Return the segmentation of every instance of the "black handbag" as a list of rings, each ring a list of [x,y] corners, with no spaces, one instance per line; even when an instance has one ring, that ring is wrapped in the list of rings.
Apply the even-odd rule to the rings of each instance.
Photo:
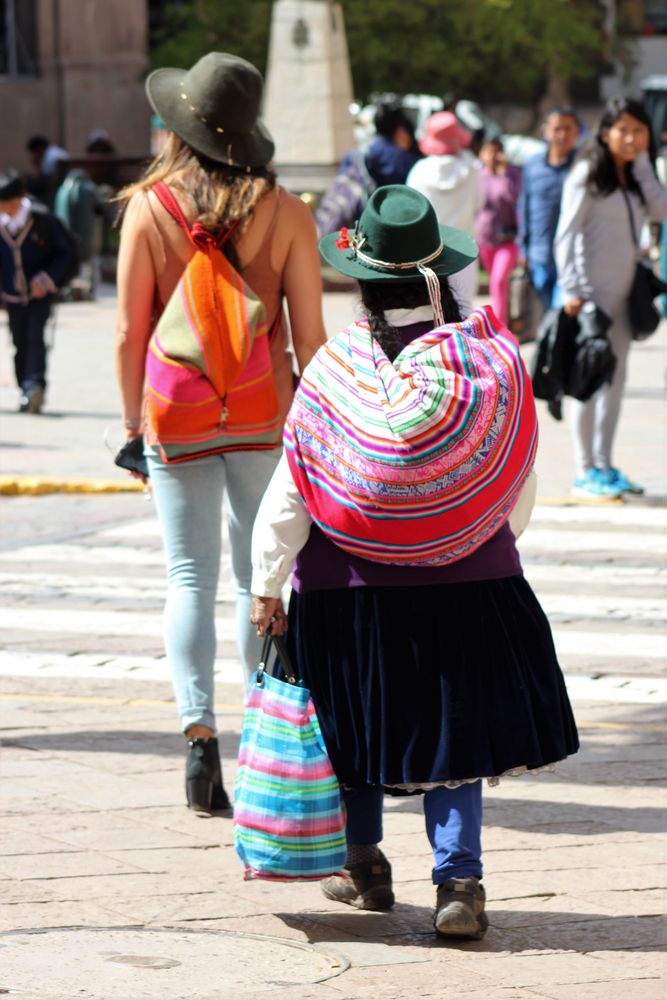
[[[646,339],[656,331],[661,318],[660,314],[654,303],[654,299],[659,295],[667,293],[667,284],[658,277],[650,266],[637,260],[628,302],[630,322],[632,329],[632,339],[640,341]],[[632,211],[627,194],[623,189],[623,194],[626,204],[634,246],[638,250],[638,243]]]

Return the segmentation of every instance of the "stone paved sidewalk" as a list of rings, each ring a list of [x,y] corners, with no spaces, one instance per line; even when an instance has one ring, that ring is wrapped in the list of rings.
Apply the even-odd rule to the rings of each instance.
[[[655,694],[664,683],[657,648],[663,604],[654,506],[665,505],[665,323],[658,336],[634,349],[619,439],[619,464],[647,486],[645,525],[632,503],[608,533],[598,509],[559,507],[573,475],[567,430],[541,413],[540,493],[555,504],[539,508],[528,538],[529,572],[539,584],[557,630],[575,632],[577,656],[565,650],[568,669],[577,673],[575,705],[583,750],[554,775],[506,780],[486,793],[484,847],[491,927],[485,940],[456,946],[436,941],[430,924],[435,892],[429,881],[431,862],[418,799],[388,800],[384,846],[394,865],[397,905],[389,915],[357,912],[324,900],[317,885],[244,884],[232,843],[231,819],[194,817],[183,805],[183,739],[177,735],[171,689],[151,663],[158,638],[140,623],[133,635],[107,634],[109,608],[159,614],[161,591],[144,565],[100,563],[103,597],[79,562],[90,539],[73,549],[73,541],[99,526],[138,524],[147,514],[141,497],[3,497],[2,593],[12,593],[2,620],[7,647],[0,658],[0,993],[31,1000],[233,1000],[269,996],[281,1000],[397,1000],[409,997],[516,1000],[665,1000],[665,711]],[[5,478],[69,481],[125,481],[103,444],[104,433],[119,444],[118,402],[112,367],[113,298],[61,307],[48,403],[40,418],[17,414],[9,354],[0,334],[0,410]],[[217,686],[226,781],[231,787],[241,716],[241,688],[226,675]],[[325,313],[330,334],[350,316],[350,295],[325,296]],[[609,700],[600,695],[599,663],[615,645],[603,679]],[[137,661],[124,677],[112,661],[128,656]],[[88,671],[79,666],[89,647],[93,662]]]
[[[519,1000],[662,1000],[665,996],[664,863],[664,709],[650,704],[577,703],[583,750],[554,775],[508,779],[486,793],[484,844],[491,927],[484,941],[454,945],[436,941],[431,928],[430,856],[418,800],[388,800],[384,848],[394,864],[397,904],[388,915],[357,912],[324,900],[317,885],[245,883],[233,848],[231,819],[196,817],[183,806],[183,741],[174,731],[171,692],[166,683],[4,678],[0,706],[3,718],[0,848],[1,935],[0,992],[42,1000],[137,998],[209,1000],[271,996],[279,999],[449,997]],[[219,688],[225,778],[231,786],[241,717],[241,688],[226,683]]]

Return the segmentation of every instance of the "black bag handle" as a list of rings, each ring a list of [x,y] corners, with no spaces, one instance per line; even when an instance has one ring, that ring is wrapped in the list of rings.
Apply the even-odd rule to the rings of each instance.
[[[273,671],[269,672],[271,676],[275,676],[275,667],[278,662],[281,664],[287,680],[290,684],[296,684],[300,678],[287,649],[285,642],[282,636],[273,635],[268,629],[265,634],[257,672],[256,685],[262,687],[264,674],[267,670],[272,643],[276,654]]]

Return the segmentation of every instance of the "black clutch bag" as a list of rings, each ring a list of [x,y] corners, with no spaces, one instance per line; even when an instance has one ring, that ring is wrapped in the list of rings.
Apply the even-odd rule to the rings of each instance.
[[[147,478],[149,474],[146,459],[143,453],[143,436],[129,438],[117,453],[114,459],[114,463],[121,468],[138,473]]]

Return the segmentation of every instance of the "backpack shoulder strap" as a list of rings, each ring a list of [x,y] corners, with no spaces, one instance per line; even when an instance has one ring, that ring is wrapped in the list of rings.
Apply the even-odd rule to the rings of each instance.
[[[178,223],[196,248],[201,249],[211,244],[221,249],[240,221],[240,217],[230,227],[222,231],[216,236],[212,234],[201,223],[196,222],[191,227],[177,200],[167,185],[162,182],[156,184],[152,186],[152,190],[169,215]]]
[[[158,182],[157,184],[153,185],[152,190],[161,204],[172,218],[178,223],[189,237],[191,234],[191,228],[177,200],[167,185],[162,182]]]

